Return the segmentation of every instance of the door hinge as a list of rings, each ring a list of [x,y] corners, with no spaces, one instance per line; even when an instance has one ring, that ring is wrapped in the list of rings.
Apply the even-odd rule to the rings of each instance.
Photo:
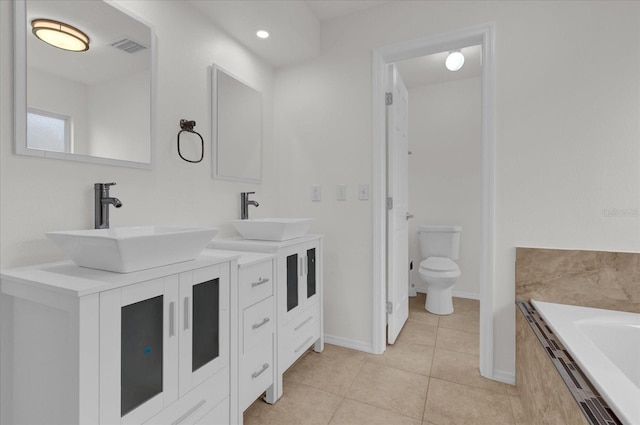
[[[385,95],[385,99],[386,105],[392,105],[393,103],[393,93],[391,92],[386,92]]]
[[[392,314],[393,306],[392,302],[388,301],[386,303],[386,313],[388,314]]]
[[[387,197],[386,200],[386,207],[389,211],[390,210],[393,208],[393,198],[391,197]]]

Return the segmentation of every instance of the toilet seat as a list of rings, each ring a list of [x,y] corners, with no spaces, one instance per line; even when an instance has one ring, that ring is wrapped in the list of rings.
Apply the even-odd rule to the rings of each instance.
[[[454,261],[449,258],[445,257],[430,257],[420,262],[420,268],[426,271],[435,272],[448,272],[459,271],[459,267]]]

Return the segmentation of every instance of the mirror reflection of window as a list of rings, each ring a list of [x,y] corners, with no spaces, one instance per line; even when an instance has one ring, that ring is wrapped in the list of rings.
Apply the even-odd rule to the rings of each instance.
[[[27,112],[27,148],[59,152],[71,153],[70,121],[70,117],[49,112],[29,108]]]

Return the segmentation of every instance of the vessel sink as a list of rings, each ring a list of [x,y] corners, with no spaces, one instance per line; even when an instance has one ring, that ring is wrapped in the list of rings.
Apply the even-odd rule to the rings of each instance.
[[[127,273],[162,266],[195,259],[218,232],[218,228],[203,228],[160,226],[134,227],[48,232],[47,237],[57,244],[65,254],[79,266],[121,273]]]
[[[303,236],[307,233],[312,223],[313,219],[309,218],[263,218],[259,219],[232,220],[232,225],[244,239],[272,241],[283,241],[292,239]]]

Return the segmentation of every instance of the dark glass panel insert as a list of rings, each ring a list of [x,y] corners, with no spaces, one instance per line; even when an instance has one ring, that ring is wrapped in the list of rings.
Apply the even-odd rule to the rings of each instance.
[[[158,296],[153,298],[138,302],[121,308],[121,416],[125,415],[153,397],[162,392],[163,358],[163,296]]]
[[[298,306],[298,254],[294,254],[287,257],[286,261],[287,277],[287,312]]]
[[[219,278],[218,278],[193,286],[193,318],[192,347],[192,372],[196,370],[218,357],[219,353]]]
[[[316,249],[307,249],[307,299],[316,294]]]

